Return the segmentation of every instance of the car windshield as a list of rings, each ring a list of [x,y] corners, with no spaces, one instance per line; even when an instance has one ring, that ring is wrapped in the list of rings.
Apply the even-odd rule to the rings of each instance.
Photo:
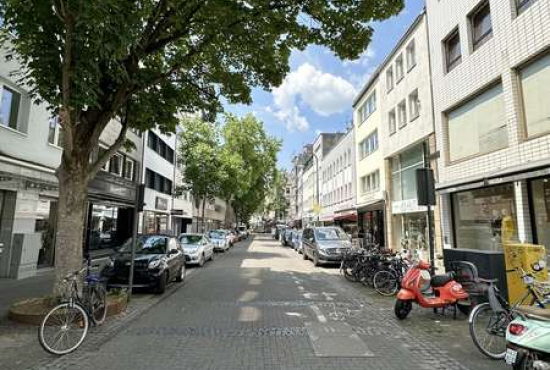
[[[180,243],[189,245],[190,244],[199,244],[202,238],[202,236],[200,235],[182,235],[179,237]]]
[[[138,236],[136,244],[136,254],[165,254],[167,247],[167,236]],[[132,245],[132,240],[130,237],[119,249],[119,253],[131,253]]]
[[[320,229],[316,229],[315,232],[316,239],[321,241],[330,240],[348,240],[349,238],[348,236],[342,229],[338,228],[322,228]]]
[[[208,235],[210,239],[220,239],[224,238],[224,236],[223,232],[217,231],[210,231]]]

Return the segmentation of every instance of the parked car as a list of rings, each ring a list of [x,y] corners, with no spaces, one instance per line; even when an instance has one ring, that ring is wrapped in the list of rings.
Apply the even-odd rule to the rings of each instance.
[[[235,231],[233,230],[229,230],[228,233],[229,233],[229,237],[231,241],[231,245],[233,245],[239,242],[239,237]]]
[[[133,286],[137,288],[142,287],[154,289],[155,293],[160,294],[164,293],[167,285],[170,281],[183,282],[186,273],[184,252],[177,238],[163,234],[144,234],[138,236],[136,243]],[[129,272],[131,264],[132,238],[130,238],[119,248],[114,256],[110,257],[110,261],[102,270],[101,275],[106,278],[108,287],[127,287],[129,282]]]
[[[302,253],[302,237],[303,233],[302,230],[298,230],[293,233],[292,244],[293,249],[299,253]]]
[[[200,234],[186,233],[187,234],[182,234],[178,237],[181,244],[183,248],[185,255],[185,260],[187,264],[194,264],[202,267],[207,260],[212,260],[214,253],[214,247],[210,240],[204,234]]]
[[[291,246],[292,241],[292,237],[293,229],[289,228],[288,227],[282,235],[281,244],[285,246]]]
[[[339,227],[315,227],[304,229],[302,237],[303,258],[312,260],[315,266],[327,263],[340,263],[344,254],[351,246],[351,241],[348,235]]]
[[[214,250],[215,251],[217,251],[224,252],[230,248],[230,244],[228,239],[226,238],[226,234],[224,231],[220,230],[213,230],[208,233],[208,237],[212,244],[213,244]]]
[[[247,226],[239,226],[237,229],[237,231],[241,239],[242,240],[247,239],[249,235],[248,231],[246,227]]]
[[[275,234],[274,236],[275,240],[281,240],[281,234],[286,230],[286,226],[284,225],[277,225],[275,229]]]

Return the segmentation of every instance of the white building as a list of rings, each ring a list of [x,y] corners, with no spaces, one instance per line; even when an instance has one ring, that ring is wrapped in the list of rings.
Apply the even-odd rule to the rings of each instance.
[[[340,137],[336,144],[323,158],[321,165],[321,204],[320,221],[326,224],[335,223],[350,229],[351,230],[356,228],[357,220],[355,205],[356,198],[355,149],[354,130],[350,128],[345,135]]]
[[[143,233],[171,232],[172,226],[171,210],[172,208],[172,196],[174,192],[175,164],[176,135],[166,135],[155,129],[151,129],[146,134],[145,143],[143,153],[143,183],[145,184],[144,209],[140,222],[139,230]]]
[[[358,226],[361,231],[374,236],[381,246],[385,246],[386,234],[386,216],[385,212],[386,196],[386,182],[384,158],[382,151],[379,146],[379,136],[385,120],[380,111],[378,97],[382,90],[378,69],[372,76],[355,99],[353,103],[353,115],[355,135],[356,157],[356,182]]]
[[[416,170],[426,167],[430,152],[434,152],[435,142],[432,103],[428,33],[426,15],[423,11],[415,20],[380,66],[380,87],[378,96],[383,124],[380,131],[380,143],[386,163],[386,188],[387,246],[393,249],[405,248],[415,250],[421,248],[426,252],[428,245],[428,226],[427,207],[418,205],[417,197]],[[435,229],[439,230],[437,222]]]
[[[533,242],[550,247],[550,82],[550,0],[473,0],[451,1],[428,0],[427,4],[434,97],[436,141],[441,154],[438,164],[438,188],[441,199],[443,238],[446,247],[476,249],[485,251],[500,250],[503,242],[512,241]]]

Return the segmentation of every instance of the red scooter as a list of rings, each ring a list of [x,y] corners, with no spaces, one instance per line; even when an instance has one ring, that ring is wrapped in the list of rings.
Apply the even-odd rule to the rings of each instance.
[[[439,308],[445,309],[453,306],[455,315],[457,307],[462,312],[468,311],[469,307],[456,304],[461,300],[467,300],[469,296],[460,283],[455,281],[455,277],[453,272],[449,272],[443,275],[430,276],[429,271],[431,267],[430,264],[424,261],[419,261],[414,263],[404,276],[401,283],[401,288],[397,296],[394,311],[397,318],[401,320],[405,319],[412,309],[412,303],[416,302],[419,306],[436,310]]]

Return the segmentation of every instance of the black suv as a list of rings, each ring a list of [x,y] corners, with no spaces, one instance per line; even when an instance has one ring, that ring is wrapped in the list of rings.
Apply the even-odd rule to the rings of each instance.
[[[160,294],[164,293],[167,285],[170,281],[182,282],[185,277],[185,263],[184,252],[177,238],[168,235],[160,234],[144,234],[137,237],[134,276],[134,287],[144,287],[154,289],[155,293]],[[118,253],[111,257],[111,262],[102,270],[102,276],[107,278],[107,287],[128,287],[129,271],[131,264],[131,239],[128,239],[117,251]]]
[[[303,259],[312,259],[315,266],[326,263],[340,263],[345,252],[351,248],[351,239],[340,227],[314,227],[312,228],[307,228],[303,231],[302,238]]]

